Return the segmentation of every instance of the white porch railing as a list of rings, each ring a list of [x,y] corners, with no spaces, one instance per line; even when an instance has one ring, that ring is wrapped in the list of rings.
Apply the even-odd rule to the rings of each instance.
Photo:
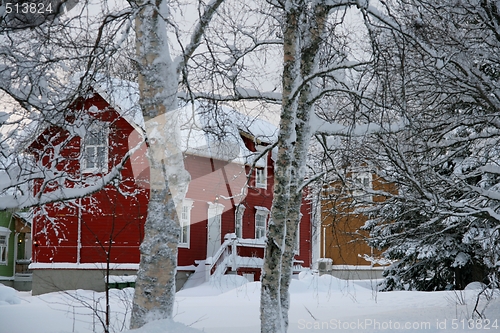
[[[207,282],[215,280],[224,275],[229,267],[234,273],[240,268],[261,268],[264,263],[264,259],[256,256],[248,257],[239,256],[237,251],[238,247],[251,248],[265,248],[265,239],[244,239],[238,238],[233,234],[225,234],[224,241],[213,257],[210,257],[205,260],[197,260],[194,262],[198,265],[194,272],[184,284],[183,289],[194,287]],[[293,270],[294,274],[298,273],[304,269],[300,260],[294,260],[293,265]]]
[[[224,236],[224,241],[214,255],[204,260],[197,260],[194,262],[198,265],[194,272],[184,284],[183,289],[197,286],[212,279],[217,279],[226,273],[229,267],[234,273],[240,268],[259,268],[263,266],[263,258],[257,257],[243,257],[238,255],[237,247],[250,248],[265,248],[265,239],[245,239],[237,238],[235,234],[231,233]],[[303,270],[302,261],[294,259],[293,268],[294,274]]]
[[[217,276],[224,275],[227,269],[230,267],[232,271],[236,272],[239,267],[248,267],[253,266],[248,264],[249,260],[241,260],[242,258],[238,257],[237,247],[244,247],[265,248],[265,239],[238,239],[234,233],[224,235],[224,241],[214,256],[206,259],[205,262],[205,280],[208,281],[211,276]],[[261,262],[258,260],[254,260],[256,266]]]
[[[232,269],[236,271],[236,255],[237,257],[236,243],[237,239],[235,234],[226,234],[224,238],[224,242],[218,250],[213,257],[209,258],[205,261],[205,265],[206,281],[208,281],[211,276],[216,274],[223,275],[227,269],[229,262],[232,262]]]

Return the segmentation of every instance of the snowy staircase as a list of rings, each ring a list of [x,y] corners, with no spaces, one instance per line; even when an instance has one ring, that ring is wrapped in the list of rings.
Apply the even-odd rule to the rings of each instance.
[[[191,288],[202,284],[211,280],[216,280],[227,273],[228,269],[231,268],[231,272],[236,273],[237,269],[242,267],[249,268],[259,268],[263,266],[263,259],[258,257],[241,257],[237,255],[237,246],[243,247],[262,248],[266,245],[264,239],[238,239],[234,233],[232,234],[226,234],[224,238],[225,240],[217,251],[213,257],[209,257],[204,260],[194,261],[197,265],[195,271],[188,279],[184,285],[183,289]]]
[[[234,234],[226,234],[224,242],[212,258],[210,257],[204,260],[194,261],[197,265],[195,271],[188,279],[184,285],[183,289],[191,288],[202,284],[209,281],[211,277],[216,278],[225,274],[228,268],[232,264],[233,271],[237,268],[234,264],[236,261],[236,243],[237,239]]]
[[[205,260],[201,260],[196,262],[198,265],[195,270],[194,272],[188,279],[183,286],[182,289],[185,289],[195,287],[200,285],[206,282],[206,264],[205,266],[206,261]]]

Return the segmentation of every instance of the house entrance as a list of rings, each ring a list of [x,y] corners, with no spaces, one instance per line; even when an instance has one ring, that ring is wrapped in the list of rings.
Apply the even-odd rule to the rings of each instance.
[[[221,217],[223,210],[224,206],[221,204],[214,204],[210,203],[208,211],[207,232],[207,257],[213,257],[221,245]]]

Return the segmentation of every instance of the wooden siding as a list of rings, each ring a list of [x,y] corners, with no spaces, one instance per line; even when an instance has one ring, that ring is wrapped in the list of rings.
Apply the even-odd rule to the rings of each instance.
[[[46,205],[42,209],[37,207],[33,225],[33,258],[35,262],[42,263],[60,262],[77,263],[107,262],[107,253],[111,263],[133,263],[139,261],[138,245],[142,242],[144,221],[146,217],[149,191],[138,185],[133,173],[130,160],[128,160],[121,171],[122,180],[118,186],[108,185],[104,189],[85,198],[77,199],[63,203],[59,202]],[[74,106],[78,111],[70,112],[67,120],[71,123],[71,117],[79,112],[87,112],[95,118],[108,123],[109,127],[108,170],[119,164],[128,151],[128,138],[133,129],[131,125],[114,110],[96,93],[91,99],[77,101]],[[45,165],[53,163],[53,150],[66,140],[67,142],[59,152],[63,158],[56,166],[58,170],[65,172],[75,180],[86,176],[81,174],[80,157],[80,145],[81,141],[79,137],[70,138],[68,131],[52,126],[44,131],[30,147],[30,152]],[[43,191],[48,192],[59,187],[72,188],[79,185],[77,181],[71,180],[69,176],[63,184],[54,184]],[[38,180],[35,185],[35,192],[40,191],[43,180]],[[97,106],[100,112],[95,113],[89,112],[90,106]]]
[[[340,193],[342,191],[340,183],[333,183],[325,192],[330,194],[323,197],[321,211],[322,220],[320,233],[320,257],[325,258],[331,258],[334,265],[370,265],[371,263],[363,258],[366,255],[380,255],[381,251],[369,247],[366,243],[368,232],[360,229],[365,223],[367,219],[365,215],[353,213],[350,207],[348,199],[343,199]],[[393,193],[397,191],[395,185],[388,183],[373,173],[372,178],[372,186],[374,190],[381,190]],[[373,196],[373,202],[380,202],[385,199],[381,196]]]
[[[141,177],[134,177],[132,165],[129,159],[121,171],[122,179],[117,188],[110,184],[102,190],[84,198],[50,204],[37,208],[33,225],[33,261],[39,263],[83,263],[106,262],[108,252],[111,263],[139,263],[139,246],[143,236],[143,226],[146,220],[149,191],[144,185],[148,180],[148,168],[143,166]],[[255,188],[255,172],[246,180],[251,167],[193,155],[185,155],[185,167],[191,175],[191,181],[186,198],[193,201],[191,212],[190,241],[188,247],[179,247],[178,262],[180,266],[194,265],[195,260],[206,260],[207,240],[207,223],[209,203],[224,204],[224,211],[221,217],[221,245],[225,234],[235,232],[235,206],[241,203],[245,208],[242,224],[242,238],[253,239],[255,235],[255,222],[256,206],[271,209],[274,183],[273,162],[269,152],[267,164],[267,188]],[[79,137],[70,138],[68,132],[62,128],[48,127],[30,147],[30,152],[46,166],[53,162],[54,152],[61,144],[66,143],[59,153],[65,158],[58,162],[57,169],[73,176],[60,184],[54,183],[42,190],[46,192],[62,187],[74,187],[78,185],[76,180],[82,177],[80,162],[80,149],[81,141]],[[108,170],[120,162],[129,149],[128,139],[134,128],[122,117],[97,93],[90,99],[75,101],[66,119],[70,122],[81,112],[86,112],[96,118],[109,124]],[[296,258],[304,262],[303,266],[309,267],[311,259],[311,241],[310,204],[306,201],[302,207],[303,218],[300,227],[300,251]],[[239,248],[239,255],[263,258],[263,248]],[[143,150],[130,158],[135,163],[148,163]],[[255,144],[245,137],[244,142],[250,150],[255,151]],[[35,192],[41,191],[43,180],[35,182]],[[88,110],[95,105],[100,111],[94,114]]]

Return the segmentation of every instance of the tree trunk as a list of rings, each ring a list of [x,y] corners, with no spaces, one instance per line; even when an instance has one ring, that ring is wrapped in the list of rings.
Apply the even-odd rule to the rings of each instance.
[[[281,306],[280,286],[281,280],[281,271],[285,238],[287,230],[287,214],[290,198],[290,186],[291,170],[295,132],[296,105],[294,100],[289,98],[296,79],[295,73],[299,66],[296,60],[296,51],[298,40],[297,26],[299,13],[292,8],[286,15],[284,34],[284,55],[283,88],[282,106],[280,122],[280,130],[278,140],[278,157],[275,166],[273,201],[265,251],[262,279],[260,312],[261,310],[261,333],[272,333],[286,332],[286,323],[282,320],[285,315]]]
[[[314,15],[310,16],[309,2],[297,0],[297,4],[288,10],[285,17],[284,48],[283,98],[278,145],[278,158],[276,163],[274,196],[273,200],[272,217],[269,227],[262,281],[261,302],[261,332],[286,332],[288,327],[289,289],[293,271],[293,259],[295,254],[297,229],[300,221],[300,209],[302,201],[302,185],[305,175],[305,167],[311,134],[310,119],[314,109],[312,98],[313,81],[304,81],[304,79],[312,75],[317,68],[317,59],[325,22],[329,12],[328,7],[322,4],[316,4],[313,8]]]
[[[140,247],[141,259],[136,282],[130,328],[138,328],[150,321],[172,317],[175,294],[175,278],[177,263],[177,249],[180,230],[177,211],[186,192],[189,175],[184,167],[182,154],[176,146],[176,132],[171,129],[172,124],[168,120],[168,112],[177,108],[177,75],[172,61],[169,56],[165,24],[159,13],[167,5],[161,0],[157,0],[155,4],[139,3],[142,7],[136,19],[136,44],[137,56],[140,61],[139,78],[140,103],[146,124],[146,135],[148,143],[148,156],[150,167],[150,194],[147,219],[144,228],[144,239]]]

